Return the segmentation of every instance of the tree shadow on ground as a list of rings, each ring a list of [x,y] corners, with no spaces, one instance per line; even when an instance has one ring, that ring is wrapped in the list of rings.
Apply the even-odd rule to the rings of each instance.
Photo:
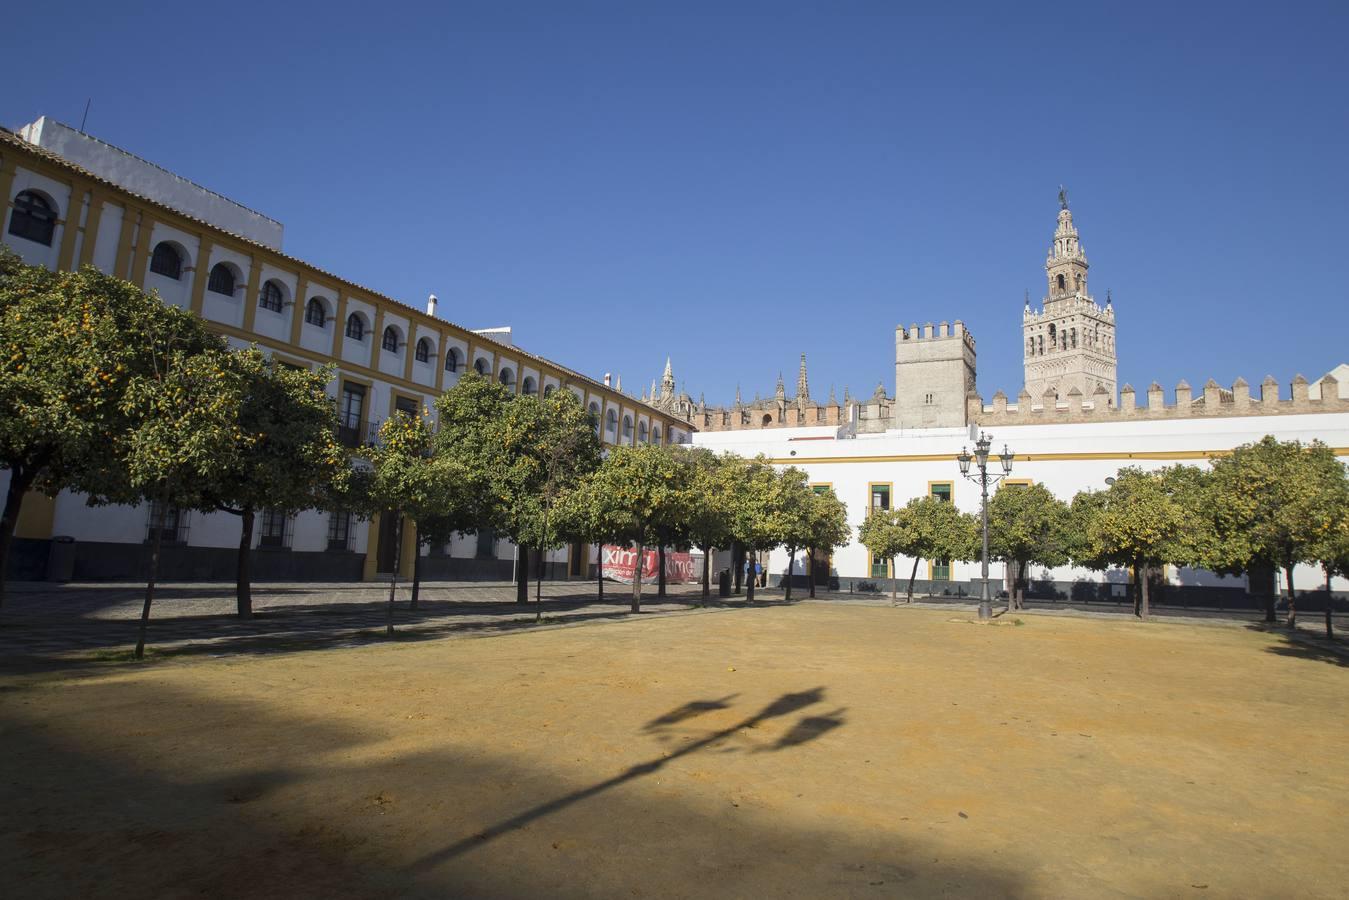
[[[1349,667],[1349,646],[1337,641],[1331,641],[1322,636],[1290,631],[1286,628],[1260,623],[1245,626],[1250,630],[1272,635],[1281,638],[1281,644],[1265,647],[1265,652],[1289,658],[1327,663],[1343,667]]]
[[[398,897],[411,895],[492,897],[669,895],[714,897],[851,895],[880,887],[909,896],[1017,897],[1028,889],[1020,872],[952,844],[903,837],[845,820],[804,817],[799,828],[779,809],[742,804],[732,811],[630,784],[622,792],[604,792],[662,769],[674,756],[634,766],[612,779],[580,789],[521,755],[484,754],[451,735],[411,752],[389,753],[383,728],[355,728],[337,718],[284,715],[273,702],[209,696],[154,681],[116,678],[85,684],[76,708],[52,709],[44,703],[45,678],[3,696],[8,708],[0,751],[18,777],[0,783],[6,818],[0,829],[0,865],[17,897],[34,898],[155,896]],[[782,696],[736,725],[791,715],[821,701],[822,688]],[[133,737],[99,726],[96,712],[134,723]],[[696,752],[731,731],[723,728],[680,755]],[[129,721],[118,710],[142,710]]]

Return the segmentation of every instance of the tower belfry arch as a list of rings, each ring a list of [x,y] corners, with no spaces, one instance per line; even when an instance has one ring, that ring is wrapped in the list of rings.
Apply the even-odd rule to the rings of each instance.
[[[1088,288],[1089,263],[1064,190],[1060,188],[1057,224],[1045,262],[1047,289],[1040,311],[1034,310],[1027,295],[1023,316],[1024,389],[1036,402],[1064,399],[1074,391],[1085,400],[1092,400],[1104,391],[1105,402],[1114,406],[1117,386],[1117,360],[1115,344],[1115,312],[1108,294],[1104,308],[1096,303]]]

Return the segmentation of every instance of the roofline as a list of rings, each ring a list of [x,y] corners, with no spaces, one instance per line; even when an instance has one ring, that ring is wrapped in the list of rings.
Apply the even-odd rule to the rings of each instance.
[[[323,278],[407,312],[410,321],[416,321],[418,317],[432,321],[440,321],[477,337],[474,343],[485,343],[511,354],[522,356],[553,367],[570,376],[629,400],[634,404],[660,416],[678,421],[684,421],[584,374],[511,344],[506,344],[476,333],[473,329],[452,321],[429,316],[419,309],[255,240],[235,233],[131,190],[92,172],[54,152],[25,141],[9,128],[0,125],[0,147],[8,145],[23,153],[41,158],[82,178],[125,194],[147,205],[183,218],[213,231],[226,234],[241,243],[313,271]],[[684,422],[691,432],[696,430],[691,423]]]

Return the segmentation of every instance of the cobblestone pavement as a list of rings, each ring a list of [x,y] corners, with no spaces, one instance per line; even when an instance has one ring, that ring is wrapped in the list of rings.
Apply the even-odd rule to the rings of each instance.
[[[389,616],[388,583],[296,584],[254,584],[252,619],[238,619],[232,583],[171,583],[157,586],[148,629],[148,644],[157,655],[257,653],[356,645],[384,639]],[[15,583],[8,585],[4,608],[0,610],[0,664],[69,662],[117,655],[135,644],[144,591],[144,584],[73,584]],[[535,601],[536,586],[531,583],[529,605],[515,603],[515,585],[509,582],[431,582],[422,584],[417,609],[409,609],[410,585],[398,585],[392,619],[400,640],[415,640],[502,632],[516,629],[622,619],[630,616],[630,585],[605,583],[603,603],[598,601],[595,582],[544,582]],[[643,587],[642,615],[699,612],[700,588],[696,585],[669,585],[667,598],[657,598],[655,586]]]

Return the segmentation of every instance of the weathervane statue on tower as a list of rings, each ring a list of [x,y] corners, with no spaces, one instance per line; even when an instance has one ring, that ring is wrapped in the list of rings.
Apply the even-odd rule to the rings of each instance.
[[[1058,197],[1062,211],[1068,209],[1067,191],[1061,183],[1058,193]]]

